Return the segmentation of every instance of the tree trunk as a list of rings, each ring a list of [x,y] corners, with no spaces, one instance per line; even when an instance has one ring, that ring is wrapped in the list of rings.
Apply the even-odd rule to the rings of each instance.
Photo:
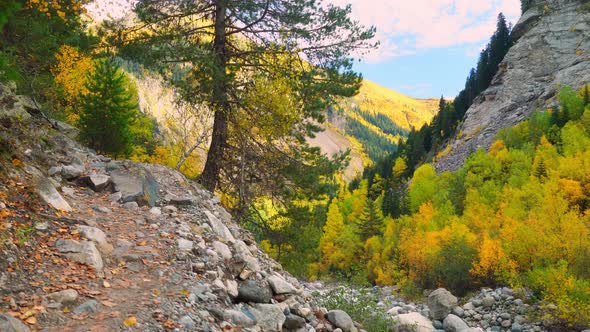
[[[224,158],[224,151],[227,143],[228,135],[228,114],[230,110],[230,106],[228,98],[228,85],[226,71],[227,64],[226,33],[226,22],[227,0],[216,0],[216,6],[215,23],[214,60],[217,67],[213,77],[213,90],[214,121],[211,142],[204,170],[200,178],[200,183],[209,191],[214,192],[218,184],[220,175],[221,168]]]

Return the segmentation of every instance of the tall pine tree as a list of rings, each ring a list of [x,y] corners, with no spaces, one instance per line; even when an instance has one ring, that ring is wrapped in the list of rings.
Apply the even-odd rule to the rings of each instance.
[[[82,107],[79,122],[81,140],[99,152],[118,157],[128,155],[130,151],[132,142],[132,136],[130,132],[130,127],[135,117],[138,113],[138,107],[137,100],[130,91],[129,87],[130,83],[118,66],[112,59],[98,61],[94,72],[89,75],[86,87],[89,93],[82,97]]]

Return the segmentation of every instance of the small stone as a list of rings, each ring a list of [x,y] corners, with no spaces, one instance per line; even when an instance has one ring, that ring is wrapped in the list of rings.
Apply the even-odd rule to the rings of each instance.
[[[77,291],[73,289],[68,289],[61,291],[52,293],[46,296],[48,300],[62,304],[69,304],[73,303],[77,300],[79,296]]]
[[[90,300],[86,302],[85,302],[77,307],[72,311],[75,314],[90,313],[94,313],[98,311],[100,304],[95,300]]]
[[[190,316],[186,315],[179,319],[178,324],[184,327],[185,329],[190,330],[194,330],[196,327],[196,325],[194,321]]]
[[[108,196],[109,200],[112,202],[119,202],[122,198],[122,193],[120,192],[116,192]]]
[[[53,176],[62,172],[62,167],[60,166],[53,166],[48,170],[48,174],[49,176]]]
[[[294,330],[298,329],[304,326],[305,326],[305,319],[301,317],[294,315],[290,314],[286,316],[285,324],[284,322],[283,327],[284,328]]]
[[[63,254],[67,257],[75,261],[94,267],[97,271],[101,272],[104,266],[101,256],[93,241],[79,241],[67,239],[59,239],[55,244],[55,246],[59,252]]]
[[[140,208],[139,207],[138,203],[133,201],[134,202],[129,202],[123,203],[123,207],[126,209],[133,210]]]
[[[483,298],[481,303],[484,308],[490,308],[494,305],[496,301],[494,297],[490,296],[487,296]]]
[[[227,279],[225,282],[226,289],[228,294],[229,295],[233,298],[235,298],[238,296],[239,292],[238,287],[238,283],[234,280]]]
[[[149,213],[155,216],[160,216],[162,213],[161,209],[158,207],[152,207],[149,211]]]
[[[94,205],[93,207],[92,205],[92,209],[96,211],[101,213],[108,214],[112,213],[112,211],[108,208],[107,207]]]
[[[187,251],[187,252],[192,250],[194,243],[194,242],[183,238],[179,238],[178,241],[178,246],[180,251]]]
[[[215,252],[224,260],[229,260],[233,257],[231,251],[227,245],[219,241],[216,241],[212,243],[215,250]]]
[[[43,222],[35,224],[35,229],[38,231],[43,232],[48,230],[49,228],[49,224],[46,222]]]
[[[166,205],[168,206],[164,206],[162,210],[164,211],[162,212],[169,213],[173,213],[178,211],[177,207],[176,207],[172,205]]]
[[[507,328],[511,327],[512,323],[511,320],[503,320],[501,324],[502,327]]]
[[[452,313],[455,315],[459,317],[463,317],[464,315],[464,309],[458,306],[454,308],[453,307]]]

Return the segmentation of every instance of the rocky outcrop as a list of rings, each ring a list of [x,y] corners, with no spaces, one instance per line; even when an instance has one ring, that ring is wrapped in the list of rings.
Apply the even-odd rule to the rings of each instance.
[[[480,148],[488,149],[500,129],[510,127],[530,117],[534,111],[555,107],[557,103],[557,96],[561,86],[568,86],[579,89],[590,82],[590,10],[586,0],[536,0],[524,14],[514,28],[512,34],[515,44],[508,52],[490,86],[477,98],[467,112],[463,123],[459,126],[456,137],[449,142],[450,153],[438,159],[434,165],[438,171],[452,171],[461,167],[468,155]],[[448,145],[441,150],[449,149]]]

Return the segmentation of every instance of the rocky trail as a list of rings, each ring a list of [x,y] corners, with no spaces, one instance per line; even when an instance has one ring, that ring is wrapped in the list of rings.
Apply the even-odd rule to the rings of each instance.
[[[325,331],[342,332],[365,331],[345,311],[323,307],[333,288],[319,283],[303,283],[292,277],[258,247],[251,234],[239,227],[219,204],[220,200],[175,171],[161,166],[111,160],[81,146],[72,139],[75,129],[57,121],[49,125],[26,97],[16,95],[10,87],[0,86],[0,332],[47,331]],[[510,289],[484,289],[470,300],[461,302],[443,288],[432,292],[422,304],[409,303],[396,294],[392,288],[371,289],[377,310],[373,315],[390,319],[390,329],[396,331],[546,331],[542,321],[534,321],[539,306],[526,304],[528,297],[518,296]],[[345,288],[345,296],[352,303],[359,295],[356,290]]]

